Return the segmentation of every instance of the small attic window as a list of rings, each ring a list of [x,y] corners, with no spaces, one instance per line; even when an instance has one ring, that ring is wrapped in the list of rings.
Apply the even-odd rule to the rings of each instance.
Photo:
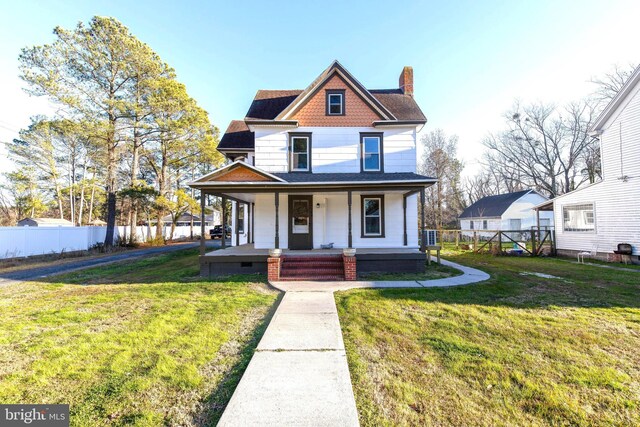
[[[327,90],[326,95],[326,115],[344,115],[345,113],[344,103],[345,99],[345,90]]]

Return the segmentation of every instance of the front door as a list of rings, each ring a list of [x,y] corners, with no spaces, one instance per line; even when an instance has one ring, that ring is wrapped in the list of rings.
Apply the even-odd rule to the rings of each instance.
[[[289,249],[296,250],[313,249],[312,228],[312,214],[313,210],[312,201],[312,196],[289,195],[288,213],[288,231]]]

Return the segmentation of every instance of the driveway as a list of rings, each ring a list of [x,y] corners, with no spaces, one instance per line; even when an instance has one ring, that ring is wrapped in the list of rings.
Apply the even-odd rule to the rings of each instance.
[[[134,260],[159,254],[199,247],[199,242],[188,242],[186,243],[178,243],[165,246],[146,248],[119,252],[104,256],[87,258],[78,258],[77,260],[60,264],[53,262],[49,265],[31,268],[17,271],[5,272],[0,271],[0,286],[7,285],[24,281],[35,280],[44,277],[61,274],[77,270],[104,265],[116,262]],[[208,249],[217,248],[221,246],[221,240],[206,240],[206,245]]]

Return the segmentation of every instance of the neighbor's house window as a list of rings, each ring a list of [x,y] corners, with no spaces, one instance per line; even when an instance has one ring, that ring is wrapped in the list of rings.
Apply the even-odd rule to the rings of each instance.
[[[345,115],[345,90],[327,90],[326,95],[326,115]]]
[[[470,229],[473,230],[474,230],[474,221],[470,221]]]
[[[563,230],[567,231],[590,232],[595,231],[595,221],[594,206],[592,202],[587,204],[580,204],[563,206]]]
[[[360,133],[361,145],[361,171],[366,172],[383,172],[383,133]]]
[[[237,211],[237,227],[238,233],[244,233],[244,206],[238,204]]]
[[[303,133],[298,133],[294,134],[290,134],[289,153],[289,170],[294,172],[298,171],[307,172],[311,170],[311,134],[309,133],[301,134]]]
[[[488,226],[488,224],[487,220],[483,220],[483,229],[486,230],[487,230]]]
[[[378,195],[374,196],[366,195],[361,195],[362,205],[362,237],[384,237],[384,195]]]

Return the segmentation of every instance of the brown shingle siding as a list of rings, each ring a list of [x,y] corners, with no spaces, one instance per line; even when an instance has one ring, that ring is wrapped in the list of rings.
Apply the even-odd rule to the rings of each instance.
[[[383,118],[369,106],[338,76],[334,75],[293,115],[293,119],[298,121],[300,127],[370,127],[374,121]],[[326,115],[326,90],[345,90],[345,115]]]

